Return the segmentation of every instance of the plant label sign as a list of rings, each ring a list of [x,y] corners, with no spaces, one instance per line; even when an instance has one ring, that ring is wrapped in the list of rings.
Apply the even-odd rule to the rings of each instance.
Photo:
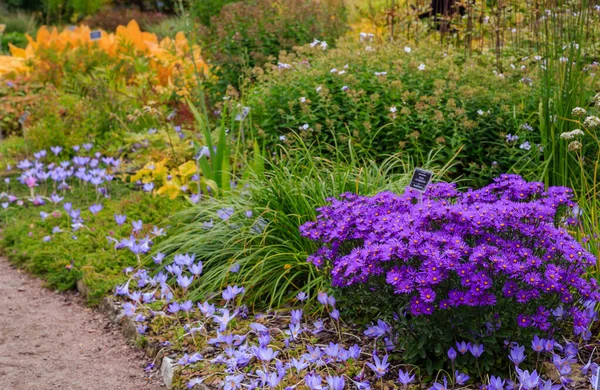
[[[93,40],[97,40],[101,38],[101,32],[100,30],[90,31],[90,39]]]
[[[18,121],[22,126],[26,123],[25,122],[30,114],[28,111],[26,111],[19,117]]]
[[[250,111],[250,107],[245,106],[242,111],[238,113],[235,119],[237,121],[242,121],[246,118]]]
[[[425,192],[431,182],[433,176],[433,172],[425,170],[420,168],[416,168],[411,179],[409,186],[411,188],[421,192]]]

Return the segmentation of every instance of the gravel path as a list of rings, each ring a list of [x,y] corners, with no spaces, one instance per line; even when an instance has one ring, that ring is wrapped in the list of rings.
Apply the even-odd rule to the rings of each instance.
[[[161,388],[157,379],[149,378],[144,372],[144,367],[147,362],[142,353],[127,345],[120,333],[103,315],[85,307],[77,294],[58,294],[43,287],[40,280],[33,278],[14,268],[4,258],[0,258],[0,390],[53,390],[57,389],[90,390],[157,390]]]

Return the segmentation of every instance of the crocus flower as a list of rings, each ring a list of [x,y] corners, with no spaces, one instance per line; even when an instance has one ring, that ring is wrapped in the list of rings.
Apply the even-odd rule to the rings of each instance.
[[[302,318],[302,310],[292,310],[291,313],[291,323],[293,324],[297,324],[301,322]]]
[[[414,373],[411,377],[410,372],[404,372],[404,371],[400,369],[399,371],[399,375],[398,379],[399,383],[400,383],[406,387],[407,386],[414,380],[415,376],[415,374]]]
[[[133,230],[134,232],[138,232],[138,231],[142,230],[143,226],[143,222],[140,220],[132,222]]]
[[[90,212],[95,215],[96,214],[100,212],[103,208],[104,207],[100,204],[94,204],[89,207]]]
[[[323,390],[322,383],[322,379],[320,375],[318,374],[310,374],[304,377],[306,386],[311,390]]]
[[[457,352],[455,351],[453,347],[450,347],[450,348],[447,353],[448,358],[452,361],[454,361],[455,360],[457,356]]]
[[[509,355],[509,359],[517,366],[525,359],[524,351],[525,347],[523,346],[515,345],[511,350]]]
[[[460,343],[456,342],[456,345],[459,352],[464,355],[471,347],[471,344],[469,343],[465,343],[464,341]]]
[[[534,337],[532,341],[532,348],[535,352],[540,353],[544,351],[545,341],[547,340],[541,339],[536,335],[534,335]]]
[[[529,390],[533,390],[537,388],[540,382],[540,378],[536,370],[530,373],[526,370],[524,371],[516,368],[518,377],[520,383],[523,388]]]
[[[301,291],[296,295],[296,297],[299,301],[304,302],[308,297],[308,296],[305,292]]]
[[[505,386],[505,381],[503,380],[499,377],[491,376],[488,388],[488,390],[504,390]]]
[[[329,390],[344,390],[345,384],[345,380],[343,376],[327,376],[326,380],[329,386]]]
[[[447,379],[444,375],[443,382],[443,384],[437,382],[432,385],[429,389],[430,390],[448,390],[447,383]]]
[[[463,385],[467,382],[470,377],[466,373],[460,372],[457,369],[455,372],[455,379],[457,384],[462,386]]]
[[[365,363],[375,372],[375,375],[379,378],[386,374],[389,366],[388,360],[388,356],[387,354],[383,357],[384,358],[380,360],[377,355],[373,355],[373,359],[375,363],[376,364],[373,364],[369,362]]]
[[[157,252],[156,255],[152,256],[153,260],[155,264],[161,264],[165,257],[165,254],[161,253],[162,252]]]
[[[484,351],[484,347],[483,344],[481,344],[477,345],[475,344],[470,346],[469,350],[473,356],[477,358],[481,356],[481,355]]]

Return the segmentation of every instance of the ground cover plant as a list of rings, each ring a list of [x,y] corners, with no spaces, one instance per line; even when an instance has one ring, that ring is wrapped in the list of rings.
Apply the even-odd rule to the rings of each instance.
[[[122,215],[125,211],[133,223],[143,216],[148,225],[138,225],[138,233],[146,236],[146,240],[160,239],[160,229],[149,224],[160,224],[168,214],[181,207],[181,202],[174,202],[161,197],[155,197],[122,182],[123,161],[94,151],[92,143],[76,146],[77,154],[73,159],[60,157],[68,154],[59,147],[52,147],[50,152],[43,150],[35,153],[35,160],[23,160],[10,170],[11,174],[3,178],[3,190],[0,196],[0,219],[3,225],[2,242],[3,251],[14,262],[47,280],[49,286],[62,290],[72,289],[78,281],[82,280],[88,291],[88,298],[91,303],[96,303],[119,282],[124,279],[123,268],[136,264],[135,256],[122,256],[115,252],[111,237],[120,232],[119,226],[113,226],[115,214]]]

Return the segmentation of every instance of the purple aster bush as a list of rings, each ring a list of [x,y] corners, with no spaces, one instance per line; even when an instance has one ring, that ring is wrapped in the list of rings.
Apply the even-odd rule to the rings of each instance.
[[[526,344],[534,333],[550,335],[571,330],[578,336],[584,335],[590,323],[597,318],[595,311],[588,308],[600,298],[597,280],[586,277],[586,271],[596,260],[570,235],[565,226],[575,207],[572,190],[564,187],[545,188],[542,183],[526,181],[516,175],[502,175],[486,187],[459,193],[453,184],[442,183],[432,184],[423,195],[409,188],[401,195],[385,192],[369,197],[347,193],[328,200],[329,204],[318,209],[317,221],[305,223],[300,229],[303,236],[324,245],[308,258],[314,265],[330,272],[334,286],[340,288],[348,301],[378,302],[378,309],[389,317],[396,319],[397,347],[405,350],[404,357],[416,363],[426,362],[429,370],[441,367],[447,350],[458,341],[468,340],[486,346],[479,359],[487,369],[493,364],[493,357],[507,354],[502,342],[506,339]],[[475,356],[458,356],[457,362],[467,365],[474,362]]]

